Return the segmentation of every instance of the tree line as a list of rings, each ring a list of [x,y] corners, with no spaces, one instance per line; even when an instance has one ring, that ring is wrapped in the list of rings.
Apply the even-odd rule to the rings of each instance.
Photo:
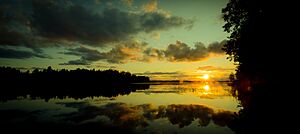
[[[132,91],[138,89],[145,89],[149,88],[149,85],[137,84],[131,84],[136,83],[146,82],[150,81],[149,77],[143,76],[139,76],[132,74],[128,72],[113,70],[112,69],[106,70],[96,70],[94,69],[90,70],[86,69],[66,70],[68,69],[55,70],[50,66],[46,69],[34,69],[31,73],[29,70],[25,72],[15,68],[9,67],[0,67],[0,79],[1,83],[0,97],[5,99],[14,98],[18,96],[23,96],[28,95],[45,98],[70,96],[71,97],[80,98],[90,96],[97,96],[97,95],[110,97],[119,95],[120,94],[128,94]]]

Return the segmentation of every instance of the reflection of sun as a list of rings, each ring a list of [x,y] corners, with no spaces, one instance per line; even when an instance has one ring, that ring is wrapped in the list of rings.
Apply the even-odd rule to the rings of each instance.
[[[206,80],[209,79],[209,75],[207,74],[205,74],[201,77]]]
[[[204,88],[204,90],[208,91],[210,89],[209,85],[206,85],[202,88]]]

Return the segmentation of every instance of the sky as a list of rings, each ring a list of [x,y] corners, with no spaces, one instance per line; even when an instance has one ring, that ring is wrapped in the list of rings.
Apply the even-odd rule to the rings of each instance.
[[[135,74],[149,76],[151,80],[201,80],[205,75],[209,75],[209,79],[220,80],[227,79],[229,74],[234,71],[235,66],[227,59],[225,54],[221,49],[225,43],[229,34],[224,32],[222,27],[224,22],[221,16],[221,9],[226,6],[228,0],[0,0],[0,66],[8,66],[23,69],[45,68],[51,66],[55,69],[60,69],[64,68],[69,69],[83,68],[92,69],[113,69],[123,71],[128,71]]]

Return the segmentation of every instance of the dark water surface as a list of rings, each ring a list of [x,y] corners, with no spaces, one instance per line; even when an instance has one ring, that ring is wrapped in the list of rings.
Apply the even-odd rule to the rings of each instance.
[[[228,86],[226,82],[190,82],[181,84],[175,83],[161,83],[151,84],[149,89],[136,90],[129,93],[112,97],[94,96],[92,97],[76,98],[65,96],[64,98],[58,97],[45,100],[44,98],[34,97],[34,98],[29,95],[15,99],[0,102],[1,126],[18,127],[38,127],[57,126],[62,128],[69,127],[89,127],[105,129],[120,130],[121,132],[146,133],[234,133],[228,126],[233,117],[234,112],[238,112],[241,108],[237,107],[239,103],[230,93],[231,87]]]

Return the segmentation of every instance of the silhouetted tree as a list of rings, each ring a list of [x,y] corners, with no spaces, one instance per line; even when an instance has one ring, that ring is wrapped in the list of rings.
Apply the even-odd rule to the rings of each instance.
[[[132,83],[148,82],[150,80],[149,77],[143,76],[137,76],[132,74],[128,72],[120,72],[116,70],[90,70],[84,69],[68,70],[64,69],[60,70],[53,70],[51,66],[46,69],[41,70],[35,69],[30,74],[29,71],[23,72],[14,68],[8,67],[0,67],[0,80],[1,82],[0,99],[4,100],[21,96],[31,95],[33,97],[40,97],[44,98],[49,99],[53,97],[63,97],[68,96],[76,98],[81,98],[89,96],[97,96],[97,95],[110,97],[119,95],[120,94],[128,94],[132,91],[139,89],[145,89],[149,88],[149,85],[133,84]]]
[[[272,32],[274,27],[270,26],[272,23],[273,19],[269,18],[271,17],[268,9],[269,3],[256,0],[231,0],[223,10],[222,9],[223,17],[226,23],[223,27],[226,32],[231,33],[229,40],[224,47],[225,52],[230,56],[228,58],[238,64],[237,79],[249,80],[251,82],[262,82],[261,80],[266,78],[270,73],[271,75],[270,69],[271,65],[274,65],[273,61],[275,53],[269,50],[274,50],[272,44],[270,44],[273,39],[265,35],[273,35],[269,32]]]
[[[275,109],[279,97],[282,98],[282,90],[289,90],[282,83],[282,78],[286,72],[281,72],[285,65],[278,62],[278,57],[286,57],[284,49],[280,41],[283,37],[281,32],[282,22],[283,17],[282,16],[283,9],[274,1],[248,0],[230,0],[226,7],[222,9],[223,17],[226,23],[223,27],[225,31],[231,34],[228,42],[224,46],[223,50],[229,55],[229,59],[237,64],[237,70],[235,76],[237,80],[234,80],[233,85],[233,93],[240,101],[243,107],[236,119],[236,123],[231,128],[235,129],[237,133],[255,133],[263,131],[271,131],[272,127],[266,127],[269,125],[277,126],[276,121],[271,113],[279,112],[279,109]],[[235,77],[230,76],[232,80]],[[278,121],[281,120],[277,118]]]

